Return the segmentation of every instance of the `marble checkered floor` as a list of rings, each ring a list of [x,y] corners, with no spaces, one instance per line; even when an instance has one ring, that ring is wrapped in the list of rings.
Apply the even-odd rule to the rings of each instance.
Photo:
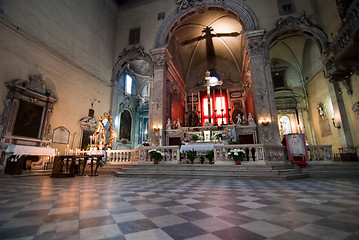
[[[310,179],[291,181],[227,180],[205,179],[170,179],[118,178],[110,176],[100,176],[98,177],[78,177],[70,179],[55,179],[47,177],[0,178],[0,239],[72,239],[115,239],[142,240],[192,239],[203,240],[225,239],[234,240],[269,239],[312,240],[316,239],[333,240],[345,239],[350,240],[359,239],[359,179],[328,180]]]

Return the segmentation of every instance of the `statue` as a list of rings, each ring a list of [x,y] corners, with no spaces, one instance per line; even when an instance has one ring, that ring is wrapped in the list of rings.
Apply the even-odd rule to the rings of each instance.
[[[253,126],[255,126],[256,125],[251,113],[249,113],[248,116],[248,125]]]
[[[167,121],[166,130],[172,129],[171,128],[171,121],[169,118]]]
[[[241,125],[242,121],[242,118],[240,114],[239,113],[236,117],[237,121],[236,125],[237,123],[237,125]]]
[[[176,126],[177,128],[181,128],[181,123],[180,125],[181,122],[179,118],[178,118]]]

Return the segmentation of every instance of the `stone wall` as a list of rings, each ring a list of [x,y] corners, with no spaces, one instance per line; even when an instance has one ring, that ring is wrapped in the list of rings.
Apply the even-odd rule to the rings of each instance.
[[[0,51],[0,115],[4,111],[6,95],[8,91],[5,82],[17,79],[27,80],[28,76],[41,74],[46,82],[47,87],[55,92],[59,100],[55,105],[50,123],[52,130],[58,127],[63,126],[70,131],[70,137],[69,144],[75,148],[80,147],[81,131],[79,121],[82,117],[87,116],[92,100],[96,99],[100,101],[94,104],[95,118],[110,110],[112,62],[113,58],[114,39],[116,27],[116,15],[112,8],[111,1],[60,1],[39,1],[18,1],[3,1],[3,14],[0,20],[0,34],[1,38]],[[62,150],[66,148],[66,144],[52,144],[52,147]]]

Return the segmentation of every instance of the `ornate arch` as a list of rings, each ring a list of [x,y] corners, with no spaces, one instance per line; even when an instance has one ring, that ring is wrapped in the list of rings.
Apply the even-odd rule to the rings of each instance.
[[[123,49],[122,53],[119,55],[117,60],[113,68],[112,77],[112,81],[115,83],[117,79],[117,76],[121,75],[124,72],[126,64],[133,60],[144,60],[149,63],[151,76],[152,74],[153,76],[153,67],[152,60],[149,54],[147,54],[142,46],[131,46],[133,47]]]
[[[203,12],[205,8],[216,7],[228,9],[228,13],[237,18],[243,24],[244,30],[249,31],[256,30],[258,27],[258,23],[255,15],[249,7],[243,3],[237,0],[225,0],[227,1],[219,0],[193,0],[191,1],[187,0],[185,1],[178,1],[177,4],[179,5],[177,10],[173,11],[166,19],[161,26],[158,32],[156,37],[155,48],[164,47],[167,43],[168,38],[176,28],[178,24],[177,22],[187,15],[193,14],[197,11],[199,12]]]
[[[312,39],[313,39],[319,48],[321,54],[323,58],[329,54],[329,48],[328,39],[325,33],[316,25],[311,22],[306,16],[304,12],[301,16],[297,18],[290,16],[285,19],[280,18],[275,25],[270,31],[266,33],[262,42],[263,44],[266,59],[269,59],[269,48],[271,43],[279,36],[286,33],[291,32],[300,32]]]

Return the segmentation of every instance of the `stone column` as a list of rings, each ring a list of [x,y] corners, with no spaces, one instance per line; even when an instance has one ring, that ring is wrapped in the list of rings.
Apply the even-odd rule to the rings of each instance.
[[[354,144],[351,131],[350,130],[349,122],[344,103],[342,95],[343,94],[340,89],[338,83],[338,79],[336,79],[332,76],[329,80],[332,84],[329,85],[329,90],[334,112],[334,116],[327,116],[331,118],[334,117],[335,124],[341,126],[336,128],[338,131],[339,139],[342,147],[344,147],[353,146]]]
[[[153,49],[150,53],[152,58],[154,69],[153,79],[151,79],[150,85],[149,112],[148,137],[149,143],[152,145],[160,146],[165,143],[164,141],[165,105],[165,95],[166,91],[165,82],[165,70],[166,66],[165,62],[165,58],[166,46],[161,48]]]
[[[259,144],[280,144],[281,142],[278,124],[277,121],[277,113],[274,95],[274,91],[272,81],[270,65],[265,57],[264,50],[264,44],[262,40],[264,35],[264,30],[257,30],[245,32],[245,36],[247,37],[248,47],[250,58],[251,75],[253,87],[253,98],[255,119],[257,123],[258,138]]]

